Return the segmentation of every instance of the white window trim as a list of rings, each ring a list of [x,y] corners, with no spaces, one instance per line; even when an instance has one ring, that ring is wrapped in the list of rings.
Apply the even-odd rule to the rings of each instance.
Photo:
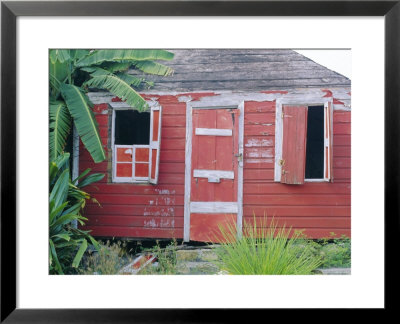
[[[115,121],[116,111],[129,110],[136,110],[123,102],[111,102],[110,105],[112,108],[112,116],[111,139],[112,163],[112,183],[150,183],[150,177],[135,177],[135,171],[134,167],[135,161],[133,161],[132,166],[132,177],[116,177],[116,162],[115,145]],[[151,146],[152,126],[152,122],[150,119],[150,130],[149,145],[122,145],[116,144],[120,147],[125,147],[133,148],[133,156],[135,156],[135,148],[149,148],[149,172],[151,172],[150,167],[151,169]],[[153,107],[160,107],[159,102],[151,101],[147,101],[150,108],[148,112],[151,114],[150,110],[152,106]]]
[[[327,109],[330,102],[332,108],[331,109],[330,124],[331,130],[333,125],[333,98],[329,97],[314,97],[310,96],[306,98],[303,96],[293,96],[289,98],[278,98],[276,101],[275,136],[275,156],[274,179],[275,182],[281,182],[281,178],[282,170],[281,166],[279,162],[282,158],[283,132],[283,128],[282,109],[283,105],[309,106],[324,106],[324,139],[326,132],[326,116],[325,109]],[[305,182],[326,182],[330,180],[331,175],[329,174],[328,178],[314,179],[304,179]],[[324,151],[324,177],[326,172],[326,155]],[[330,168],[330,162],[332,161],[328,160],[328,167]],[[330,138],[330,142],[332,142],[332,138]]]

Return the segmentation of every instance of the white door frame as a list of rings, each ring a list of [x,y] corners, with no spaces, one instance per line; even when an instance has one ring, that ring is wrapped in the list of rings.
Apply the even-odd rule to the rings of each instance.
[[[192,113],[193,109],[239,109],[240,113],[239,117],[238,134],[238,152],[241,156],[241,160],[238,164],[238,180],[237,203],[237,226],[238,236],[240,236],[242,232],[243,206],[243,157],[244,117],[244,101],[230,101],[225,100],[221,101],[218,97],[211,101],[209,97],[206,104],[200,101],[194,102],[188,102],[186,108],[186,137],[185,160],[185,185],[184,208],[184,241],[187,242],[190,240],[190,213],[191,179],[192,141],[192,134],[193,130],[192,119]]]

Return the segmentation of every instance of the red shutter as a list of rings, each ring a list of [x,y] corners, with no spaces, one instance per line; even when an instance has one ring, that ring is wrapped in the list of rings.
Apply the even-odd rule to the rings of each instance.
[[[288,184],[303,184],[305,176],[306,147],[307,129],[307,106],[283,106],[282,110],[283,116],[283,126],[282,159],[281,163],[282,167],[282,171],[281,182]]]
[[[150,158],[149,179],[150,183],[155,184],[159,183],[158,182],[159,165],[160,155],[161,130],[161,124],[162,110],[161,106],[157,107],[151,107],[151,116],[150,139]]]

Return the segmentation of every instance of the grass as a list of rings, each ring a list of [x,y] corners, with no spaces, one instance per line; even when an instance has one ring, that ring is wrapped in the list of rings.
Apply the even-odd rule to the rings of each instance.
[[[329,237],[324,238],[320,239],[312,240],[305,238],[300,239],[297,244],[301,246],[306,246],[303,244],[307,243],[306,247],[312,254],[321,258],[321,268],[351,268],[351,240],[348,236],[343,235],[337,238],[335,233],[331,232]]]
[[[89,275],[113,275],[118,274],[120,269],[125,265],[132,262],[132,258],[126,249],[126,242],[122,242],[120,241],[112,243],[108,240],[105,244],[100,242],[100,248],[98,252],[94,252],[88,255],[83,261],[83,266],[80,270],[80,274]]]
[[[146,250],[146,252],[155,255],[157,259],[157,263],[156,266],[150,265],[146,266],[143,270],[141,270],[139,274],[160,274],[169,275],[176,274],[177,258],[177,242],[174,238],[171,243],[164,248],[161,248],[159,242],[157,241],[154,247]]]
[[[309,275],[322,264],[321,258],[311,253],[309,249],[295,244],[297,240],[301,237],[301,232],[294,231],[290,228],[287,230],[285,226],[279,227],[273,221],[267,226],[266,216],[259,227],[254,219],[253,225],[245,222],[242,236],[237,238],[236,226],[232,225],[228,225],[225,227],[220,226],[219,228],[223,239],[220,246],[215,250],[220,260],[219,267],[231,274],[250,275]]]

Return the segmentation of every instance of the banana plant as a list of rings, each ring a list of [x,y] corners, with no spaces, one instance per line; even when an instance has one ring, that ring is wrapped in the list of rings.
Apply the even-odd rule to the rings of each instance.
[[[54,160],[64,151],[68,137],[74,124],[84,145],[96,163],[105,160],[105,154],[99,133],[98,125],[91,108],[92,104],[86,94],[89,88],[97,88],[107,90],[124,101],[130,106],[140,111],[147,109],[147,104],[137,91],[150,87],[152,83],[146,81],[144,77],[128,74],[128,70],[135,69],[146,74],[151,74],[167,76],[174,72],[171,68],[155,61],[167,61],[173,59],[174,53],[157,49],[123,50],[52,49],[49,53],[49,61],[50,131],[49,150],[50,160]]]
[[[82,226],[87,219],[80,214],[88,199],[94,199],[81,188],[100,180],[105,176],[102,174],[89,174],[90,169],[85,170],[77,179],[71,180],[69,166],[70,153],[63,153],[54,160],[50,162],[49,193],[49,270],[51,274],[61,274],[73,272],[79,265],[84,254],[88,247],[88,241],[98,250],[99,246],[96,240],[86,231],[73,227],[72,223],[77,220]]]

